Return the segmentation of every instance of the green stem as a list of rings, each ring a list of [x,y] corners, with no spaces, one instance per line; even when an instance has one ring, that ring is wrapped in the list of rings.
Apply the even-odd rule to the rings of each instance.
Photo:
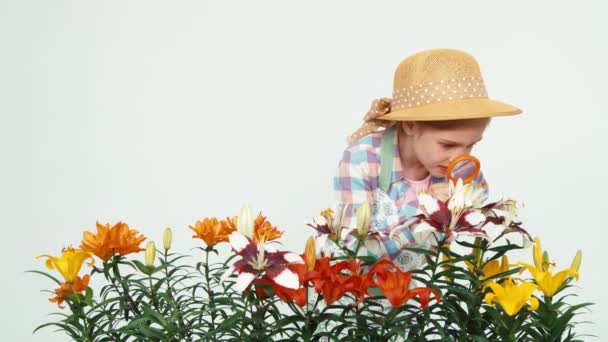
[[[88,324],[88,320],[85,313],[84,312],[84,307],[81,302],[79,294],[76,291],[73,285],[73,281],[69,283],[72,292],[75,296],[76,300],[77,303],[75,312],[73,311],[78,317],[79,320],[82,320],[83,324],[82,329],[82,336],[84,341],[89,341],[91,340],[90,335]]]
[[[243,339],[243,335],[246,317],[247,311],[247,309],[249,305],[249,294],[246,294],[245,296],[244,306],[242,315],[240,331],[239,335],[241,339],[242,341]]]
[[[159,310],[156,298],[156,296],[152,280],[151,274],[152,273],[148,274],[149,283],[151,294],[151,300],[153,305],[157,311]]]
[[[207,289],[207,293],[209,298],[209,304],[213,303],[214,292],[211,288],[209,273],[209,250],[206,250],[205,257],[205,262],[204,266],[205,272],[205,276]],[[210,330],[214,330],[215,328],[215,318],[216,320],[215,304],[212,305],[214,306],[209,308],[211,312],[211,323]]]
[[[114,278],[111,278],[112,283],[117,292],[122,298],[126,298],[128,303],[125,307],[125,318],[128,318],[128,309],[130,308],[138,315],[140,314],[139,310],[136,304],[130,295],[127,285],[123,282],[118,267],[119,255],[112,260],[112,269],[114,274]],[[119,292],[117,285],[116,287],[115,281],[118,281],[121,285],[124,295]]]

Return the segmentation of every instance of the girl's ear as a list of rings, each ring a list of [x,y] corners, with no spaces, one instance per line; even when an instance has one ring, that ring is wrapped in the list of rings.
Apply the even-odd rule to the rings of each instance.
[[[401,127],[402,129],[406,135],[413,135],[414,133],[414,122],[410,121],[404,121],[402,122],[401,123]]]

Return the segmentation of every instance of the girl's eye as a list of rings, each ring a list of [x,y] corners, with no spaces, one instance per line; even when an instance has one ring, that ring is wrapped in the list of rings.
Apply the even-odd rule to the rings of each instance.
[[[451,144],[447,144],[441,143],[441,145],[442,147],[447,149],[452,148],[455,146]]]

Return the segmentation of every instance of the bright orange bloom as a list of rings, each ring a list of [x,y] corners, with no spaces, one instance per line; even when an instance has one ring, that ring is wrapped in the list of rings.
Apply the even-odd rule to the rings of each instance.
[[[273,227],[269,221],[266,221],[266,217],[262,216],[261,212],[260,212],[254,222],[254,236],[253,240],[255,244],[262,243],[269,241],[275,240],[279,238],[284,234],[280,231],[276,228],[278,227]]]
[[[84,292],[88,286],[90,279],[90,275],[87,274],[83,277],[76,277],[72,284],[66,282],[62,283],[60,287],[55,290],[56,295],[48,300],[51,302],[57,303],[58,307],[62,309],[65,308],[61,305],[68,297],[68,293],[73,293],[80,294]]]
[[[208,246],[212,246],[218,243],[228,241],[228,235],[236,230],[236,216],[233,220],[229,219],[220,222],[217,218],[213,217],[209,218],[205,218],[201,221],[197,221],[194,226],[189,226],[196,234],[191,237],[204,240]]]
[[[344,260],[330,266],[331,257],[325,257],[322,253],[322,256],[316,260],[314,269],[306,274],[305,281],[311,281],[317,293],[322,293],[325,302],[330,305],[341,298],[347,293],[352,293],[359,300],[352,305],[357,305],[362,302],[366,291],[366,277],[359,274],[360,272],[360,266],[358,262],[353,260]]]
[[[86,251],[90,251],[104,261],[108,260],[115,254],[125,255],[145,250],[139,246],[146,238],[136,230],[130,229],[127,223],[119,222],[111,227],[109,223],[103,225],[97,222],[97,234],[87,231],[83,232],[83,239],[81,243],[80,248]]]
[[[238,230],[238,224],[237,226],[238,216],[231,217],[233,218],[228,217],[224,220],[220,221],[220,225],[222,226],[222,230],[226,235],[230,235],[230,233],[231,233]]]
[[[433,293],[437,301],[441,301],[439,294],[435,289],[418,287],[410,290],[409,287],[412,277],[412,272],[402,272],[394,263],[386,259],[379,261],[372,267],[367,275],[368,285],[378,287],[382,292],[386,298],[394,307],[398,307],[402,305],[408,300],[416,296],[419,296],[421,307],[426,308],[430,298],[430,294]]]

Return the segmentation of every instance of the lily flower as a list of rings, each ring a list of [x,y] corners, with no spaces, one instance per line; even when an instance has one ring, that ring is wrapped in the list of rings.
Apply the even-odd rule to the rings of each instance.
[[[65,308],[61,305],[68,297],[68,293],[80,294],[84,292],[88,286],[90,280],[90,276],[91,275],[87,274],[81,278],[79,276],[74,279],[72,283],[66,282],[62,283],[59,288],[55,289],[55,297],[49,298],[49,302],[56,303],[60,309]]]
[[[533,251],[534,266],[526,263],[520,262],[517,264],[525,267],[520,271],[522,272],[526,269],[528,270],[534,279],[540,290],[544,293],[545,297],[551,298],[558,292],[564,282],[568,279],[572,277],[578,280],[579,275],[577,270],[572,268],[567,268],[554,274],[554,263],[549,263],[548,253],[542,250],[540,240],[537,236],[535,239],[535,244]],[[572,264],[576,267],[576,262]],[[575,257],[575,262],[577,258]]]
[[[542,271],[531,265],[521,262],[517,264],[525,267],[522,271],[528,269],[535,281],[539,288],[544,294],[547,298],[553,297],[560,288],[565,281],[570,277],[575,277],[578,281],[578,272],[568,268],[554,274],[553,274],[551,266],[547,271]]]
[[[451,211],[459,211],[468,208],[479,208],[487,199],[487,193],[483,187],[475,186],[471,183],[463,184],[462,178],[458,178],[456,183],[450,180],[449,185],[449,192],[450,196],[447,202],[448,209]]]
[[[538,309],[539,303],[538,299],[532,296],[533,292],[537,289],[537,285],[528,282],[518,285],[512,281],[507,281],[501,284],[493,282],[486,285],[493,291],[485,295],[484,300],[491,305],[499,304],[508,316],[513,316],[519,312],[527,303],[529,304],[528,308],[530,311],[534,311]]]
[[[438,302],[441,300],[438,292],[432,288],[418,287],[410,290],[409,287],[412,277],[412,272],[404,272],[391,261],[387,259],[383,259],[376,263],[370,270],[367,275],[368,286],[374,286],[379,288],[393,307],[398,307],[402,305],[408,300],[416,296],[420,297],[420,302],[423,309],[427,307],[431,294],[433,294]]]
[[[191,237],[201,239],[209,246],[213,246],[221,242],[228,242],[228,235],[232,233],[236,228],[229,219],[226,221],[219,221],[214,217],[210,218],[205,218],[201,221],[197,221],[194,226],[190,226],[188,227],[196,233]]]
[[[249,238],[240,232],[236,231],[229,235],[229,241],[235,253],[243,258],[234,263],[231,268],[226,274],[237,273],[235,288],[240,291],[245,290],[263,271],[268,279],[281,286],[291,289],[298,289],[300,283],[299,278],[297,273],[287,266],[297,264],[304,264],[304,260],[296,253],[281,251],[277,251],[271,246],[265,243],[256,244]]]
[[[110,227],[109,223],[104,225],[97,222],[96,225],[97,229],[97,233],[86,231],[83,234],[83,239],[80,246],[81,249],[91,252],[104,261],[108,260],[115,254],[125,255],[145,250],[139,246],[146,238],[136,230],[132,229],[125,223],[119,222]]]
[[[418,195],[419,207],[421,214],[414,216],[408,223],[412,230],[412,234],[418,243],[423,243],[433,233],[438,233],[444,235],[448,242],[455,240],[458,235],[470,235],[478,237],[488,238],[487,234],[481,229],[486,224],[486,217],[479,209],[464,207],[455,207],[454,211],[450,210],[445,202],[433,197],[427,193],[422,192]]]
[[[482,207],[482,203],[486,200],[487,196],[482,187],[475,187],[472,183],[463,184],[460,178],[456,184],[450,181],[450,198],[445,202],[438,199],[425,192],[418,194],[419,214],[413,217],[404,224],[396,228],[403,229],[409,229],[417,243],[422,243],[434,233],[438,233],[440,238],[445,238],[447,242],[451,242],[461,235],[467,235],[484,238],[490,242],[494,240],[484,229],[489,222],[501,226],[499,235],[514,232],[518,232],[531,241],[529,234],[521,227],[519,222],[513,220],[515,214],[504,214],[505,211],[514,213],[516,201],[506,200],[488,204]],[[394,228],[390,235],[396,235]]]
[[[276,226],[272,226],[270,222],[266,220],[266,217],[262,216],[262,213],[260,212],[257,217],[254,221],[254,228],[253,241],[257,244],[278,239],[283,235],[283,232],[278,230]]]
[[[304,307],[307,303],[307,288],[301,286],[295,290],[279,285],[265,276],[261,278],[254,280],[254,285],[255,283],[257,293],[264,297],[270,297],[267,291],[258,285],[263,284],[271,287],[273,294],[280,298],[283,302],[288,303],[294,302],[297,306]],[[303,265],[298,264],[289,267],[293,269],[293,266],[301,266]],[[295,273],[299,270],[294,269]]]
[[[349,234],[353,229],[342,227],[341,223],[346,212],[345,210],[340,211],[336,209],[336,210],[330,208],[322,211],[319,216],[316,217],[310,222],[306,224],[317,231],[316,242],[321,249],[325,246],[327,239],[337,243],[343,240],[345,236]]]
[[[521,222],[514,220],[518,217],[519,203],[512,199],[504,199],[485,205],[481,210],[483,214],[487,217],[487,221],[493,223],[497,229],[497,234],[491,235],[491,240],[493,241],[505,234],[512,233],[520,233],[523,238],[523,244],[525,248],[527,246],[534,241],[527,231],[521,227]]]
[[[88,265],[91,266],[94,264],[93,253],[91,252],[80,249],[75,249],[70,247],[63,250],[61,257],[56,257],[49,255],[40,255],[35,258],[39,258],[46,257],[46,267],[51,270],[56,269],[64,278],[66,282],[71,283],[75,280],[82,266],[87,259],[92,259]]]
[[[347,293],[352,293],[358,300],[352,305],[355,306],[362,302],[366,293],[366,281],[365,275],[360,275],[360,263],[352,259],[340,261],[330,266],[332,256],[326,258],[322,252],[321,258],[317,259],[314,269],[306,274],[305,280],[312,283],[316,292],[322,294],[325,302],[330,305],[341,298]]]
[[[479,278],[482,282],[484,284],[490,281],[499,281],[493,278],[499,274],[509,271],[510,266],[507,255],[503,255],[500,262],[496,259],[491,260],[485,263],[485,264],[481,271]],[[479,268],[481,265],[481,260],[478,260],[477,265],[474,266],[471,262],[465,260],[465,264],[471,273],[475,273],[475,268]],[[505,280],[510,281],[512,280],[510,276],[501,279]]]

